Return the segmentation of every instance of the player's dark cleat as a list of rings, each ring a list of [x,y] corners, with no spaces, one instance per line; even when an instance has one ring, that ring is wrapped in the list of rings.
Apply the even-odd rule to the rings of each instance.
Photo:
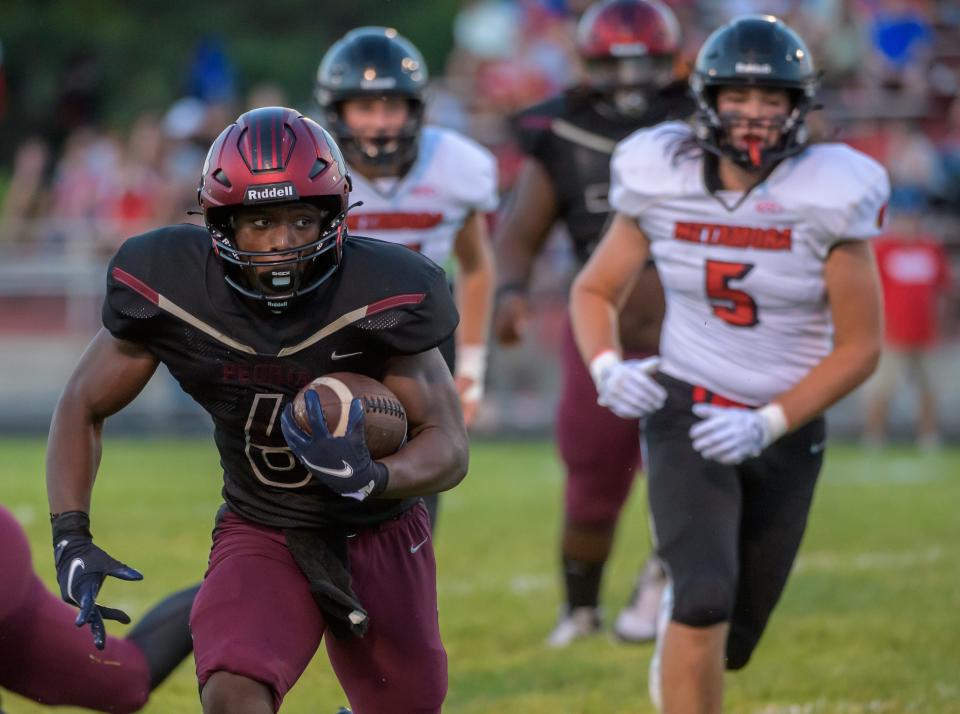
[[[352,714],[352,710],[349,709],[345,707],[341,707],[337,710],[336,714]]]

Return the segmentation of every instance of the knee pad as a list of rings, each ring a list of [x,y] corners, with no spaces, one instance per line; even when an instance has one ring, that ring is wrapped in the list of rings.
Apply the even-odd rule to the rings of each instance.
[[[671,621],[692,627],[706,627],[729,621],[731,617],[735,590],[732,581],[721,576],[705,574],[692,577],[680,581],[674,580],[674,601]]]

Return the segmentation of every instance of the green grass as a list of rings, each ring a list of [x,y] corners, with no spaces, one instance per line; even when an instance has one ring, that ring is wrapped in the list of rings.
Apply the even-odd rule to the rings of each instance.
[[[766,714],[960,713],[960,450],[925,457],[908,450],[871,454],[835,446],[830,452],[798,567],[752,663],[744,672],[728,677],[727,711]],[[617,645],[604,636],[557,653],[542,646],[558,608],[555,542],[559,519],[561,472],[549,444],[483,444],[474,447],[470,478],[445,498],[438,537],[440,613],[450,664],[450,691],[444,711],[457,713],[594,714],[652,712],[646,696],[646,669],[652,648]],[[138,616],[165,593],[198,580],[205,566],[212,518],[219,501],[220,475],[212,444],[204,442],[108,440],[95,494],[93,521],[98,543],[146,573],[142,584],[110,583],[103,599]],[[37,441],[0,441],[0,501],[13,508],[29,530],[38,572],[54,587],[42,472],[43,444]],[[605,608],[612,616],[627,598],[635,572],[648,547],[642,488],[637,488],[626,511],[604,593]],[[346,700],[330,672],[322,649],[286,701],[283,712],[331,714]],[[156,714],[199,711],[191,662],[187,663],[156,693],[145,711]],[[5,694],[7,714],[32,714],[45,709]]]

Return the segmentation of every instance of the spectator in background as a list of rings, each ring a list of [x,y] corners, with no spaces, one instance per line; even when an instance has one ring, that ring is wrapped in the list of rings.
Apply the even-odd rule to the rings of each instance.
[[[925,69],[932,54],[934,35],[925,2],[917,2],[913,0],[882,0],[873,19],[870,31],[873,51],[873,69],[881,86],[913,93],[925,92],[927,85]]]
[[[92,244],[101,228],[98,222],[99,209],[102,198],[113,185],[122,151],[120,144],[116,138],[101,132],[92,126],[86,125],[75,129],[65,140],[62,154],[54,169],[50,203],[49,223],[42,236],[43,248],[49,250],[62,250],[65,246],[80,249]]]
[[[169,223],[192,222],[200,226],[201,221],[195,217],[191,219],[186,212],[195,209],[197,181],[196,176],[200,173],[209,144],[206,129],[208,105],[196,97],[184,97],[175,101],[166,111],[162,123],[166,144],[164,155],[164,170],[171,194]]]
[[[199,98],[208,103],[231,103],[237,98],[237,82],[235,69],[223,46],[222,37],[212,34],[202,38],[196,47],[192,63],[189,70],[189,94]]]
[[[918,406],[916,426],[916,444],[923,450],[938,448],[940,441],[932,361],[940,333],[940,323],[951,281],[947,255],[939,238],[924,229],[921,213],[924,205],[922,194],[914,190],[902,189],[895,191],[891,208],[897,212],[892,218],[890,232],[874,243],[885,300],[885,351],[869,392],[863,444],[875,448],[885,444],[889,405],[902,376],[907,375],[917,388]]]
[[[460,97],[470,117],[466,133],[489,148],[497,158],[501,190],[512,184],[522,159],[511,139],[505,118],[510,114],[546,98],[571,83],[579,74],[579,64],[573,42],[569,14],[577,12],[580,3],[540,2],[529,0],[515,3],[498,0],[477,0],[465,4],[454,21],[454,48],[448,60],[446,71],[449,88]]]
[[[47,188],[45,184],[45,177],[50,160],[50,151],[47,142],[39,136],[34,136],[24,142],[17,148],[12,172],[6,193],[0,206],[0,245],[25,245],[32,244],[36,238],[38,227],[36,222],[46,211]]]
[[[936,146],[915,124],[907,121],[893,121],[884,123],[886,138],[886,148],[885,165],[888,166],[892,185],[906,189],[900,196],[912,195],[916,199],[938,195],[942,191],[943,183],[941,161]],[[911,211],[919,210],[919,206],[914,203],[907,206]]]
[[[939,142],[938,149],[944,183],[944,198],[946,202],[947,209],[956,216],[960,216],[960,95],[952,101],[947,116],[947,124],[945,134]]]
[[[106,179],[108,183],[98,202],[97,212],[102,221],[102,228],[98,231],[96,247],[104,255],[111,255],[125,238],[163,225],[170,214],[174,193],[165,173],[166,144],[162,125],[156,116],[148,113],[138,117],[130,131],[113,175]]]

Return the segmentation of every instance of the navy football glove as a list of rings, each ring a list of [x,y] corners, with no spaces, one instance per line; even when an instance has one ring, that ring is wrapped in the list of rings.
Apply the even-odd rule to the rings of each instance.
[[[309,434],[300,428],[294,420],[292,402],[287,405],[281,416],[281,429],[290,448],[317,480],[340,495],[361,501],[378,495],[386,489],[389,477],[387,466],[371,459],[365,440],[365,416],[361,400],[355,397],[351,402],[346,432],[343,437],[333,437],[327,426],[318,395],[312,390],[308,390],[305,395],[306,411],[311,430]]]
[[[110,619],[128,625],[131,619],[124,611],[96,604],[96,598],[106,577],[110,576],[129,581],[143,580],[143,575],[136,570],[114,559],[94,544],[89,528],[89,516],[81,511],[69,511],[51,518],[57,578],[63,601],[81,608],[75,622],[79,628],[89,623],[93,635],[95,646],[99,649],[104,649],[106,636],[104,619]]]

